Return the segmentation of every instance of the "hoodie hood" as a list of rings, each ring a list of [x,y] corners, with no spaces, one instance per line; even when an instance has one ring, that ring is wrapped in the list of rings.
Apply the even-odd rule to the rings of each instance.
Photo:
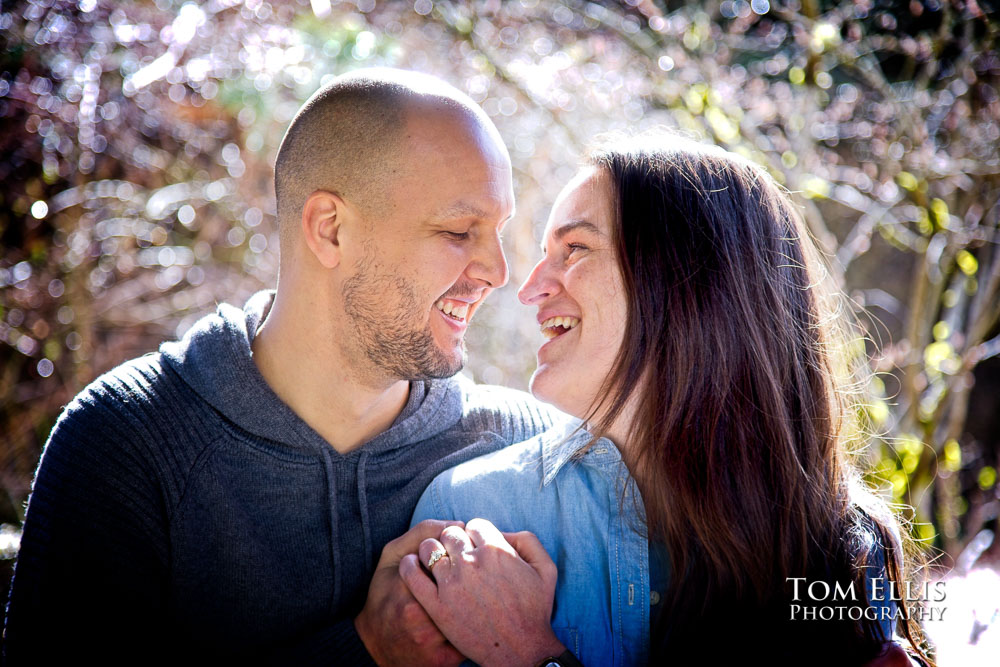
[[[275,294],[272,289],[253,294],[242,310],[226,303],[219,305],[217,311],[200,319],[180,341],[164,343],[160,348],[162,358],[199,396],[235,425],[259,437],[299,450],[339,455],[328,442],[317,433],[274,393],[253,361],[251,341],[270,310]],[[408,402],[391,427],[346,456],[362,451],[370,454],[393,449],[430,438],[448,429],[461,419],[463,411],[463,385],[472,382],[459,375],[445,380],[411,380]]]

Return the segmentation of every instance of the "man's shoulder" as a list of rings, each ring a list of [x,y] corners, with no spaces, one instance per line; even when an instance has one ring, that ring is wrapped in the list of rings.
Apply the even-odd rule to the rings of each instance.
[[[104,442],[124,444],[139,440],[151,444],[192,424],[197,414],[205,410],[204,404],[193,390],[164,361],[160,353],[154,352],[127,361],[99,376],[75,396],[61,414],[53,430],[53,437],[70,435],[74,439],[99,439]]]
[[[525,391],[503,386],[477,383],[464,375],[456,375],[455,379],[460,387],[466,412],[478,410],[486,411],[519,408],[538,409],[544,411],[555,409],[550,406],[541,402]]]
[[[163,361],[159,354],[152,353],[124,363],[96,378],[67,405],[55,424],[43,450],[33,487],[31,506],[37,517],[44,515],[43,506],[60,507],[66,502],[83,502],[76,494],[83,488],[95,498],[117,498],[116,502],[136,501],[143,508],[155,506],[156,499],[165,500],[160,494],[177,491],[185,474],[219,432],[212,424],[212,416],[194,393]]]
[[[153,401],[169,387],[176,385],[182,381],[164,364],[160,353],[153,352],[126,361],[102,374],[81,390],[67,407],[66,412],[71,413],[91,410],[97,407],[113,410],[115,406],[138,408],[148,402]]]
[[[526,392],[508,387],[475,383],[466,377],[460,375],[456,377],[462,396],[462,420],[464,425],[474,430],[485,430],[500,433],[509,432],[511,436],[509,443],[525,440],[546,430],[567,417],[551,405],[541,402]]]

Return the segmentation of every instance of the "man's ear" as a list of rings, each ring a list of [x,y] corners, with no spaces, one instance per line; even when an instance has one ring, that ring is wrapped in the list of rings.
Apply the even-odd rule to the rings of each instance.
[[[318,189],[308,197],[302,208],[301,229],[306,244],[323,267],[330,269],[334,268],[341,262],[341,252],[340,237],[342,227],[350,213],[343,199],[334,193]]]

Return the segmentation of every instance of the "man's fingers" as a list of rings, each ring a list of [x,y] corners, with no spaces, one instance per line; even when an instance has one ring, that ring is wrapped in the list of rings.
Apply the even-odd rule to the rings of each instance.
[[[454,526],[449,526],[442,531],[439,537],[440,542],[443,544],[448,554],[453,560],[453,562],[457,562],[463,559],[463,554],[472,551],[474,546],[469,536],[462,527]]]
[[[465,530],[471,539],[474,546],[478,547],[486,545],[490,545],[498,547],[511,554],[516,555],[515,549],[493,523],[488,520],[479,518],[475,518],[468,522]]]
[[[436,584],[422,568],[416,554],[408,554],[402,558],[399,564],[399,574],[404,583],[414,597],[433,619],[436,614],[438,606],[438,593]]]
[[[449,643],[445,643],[440,646],[437,653],[434,658],[435,664],[444,666],[453,665],[457,667],[466,659],[463,655]]]
[[[423,540],[430,538],[437,538],[448,526],[464,526],[464,522],[458,521],[448,521],[428,519],[420,522],[401,536],[387,543],[383,550],[378,567],[395,566],[406,554],[415,553]]]
[[[529,531],[522,531],[514,533],[502,533],[503,537],[512,545],[520,557],[532,566],[546,581],[554,584],[557,573],[557,568],[537,537]]]

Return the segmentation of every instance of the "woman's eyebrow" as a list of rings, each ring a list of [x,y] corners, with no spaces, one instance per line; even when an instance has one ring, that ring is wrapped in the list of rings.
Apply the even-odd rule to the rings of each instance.
[[[579,229],[600,236],[604,235],[597,226],[586,220],[578,219],[568,222],[553,230],[552,234],[556,241],[561,241],[563,237],[575,230]],[[545,254],[545,241],[541,242],[541,251]]]
[[[572,220],[552,231],[554,236],[558,241],[567,234],[574,230],[581,229],[603,237],[603,234],[597,226],[586,220]]]

